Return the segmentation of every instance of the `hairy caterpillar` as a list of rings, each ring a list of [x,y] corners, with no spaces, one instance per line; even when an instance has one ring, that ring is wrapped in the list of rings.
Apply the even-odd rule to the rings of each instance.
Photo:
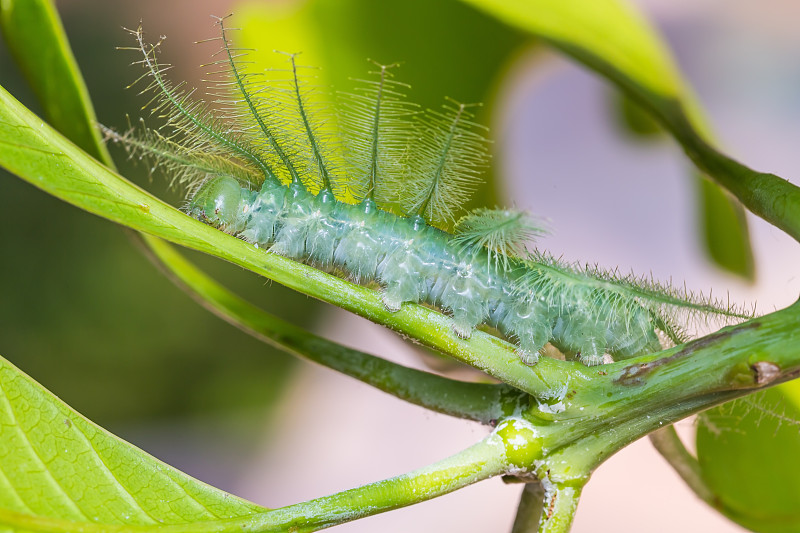
[[[146,45],[140,28],[133,32],[148,84],[142,92],[152,94],[151,111],[166,118],[165,130],[133,129],[123,135],[106,129],[107,139],[122,143],[131,154],[147,158],[176,181],[190,184],[191,192],[185,210],[192,216],[266,250],[343,275],[358,283],[378,283],[386,309],[397,310],[406,302],[425,303],[450,314],[454,333],[467,339],[479,325],[492,327],[517,346],[522,361],[533,365],[547,343],[588,365],[601,364],[606,356],[622,359],[662,350],[661,337],[677,343],[685,339],[678,318],[680,312],[735,319],[745,314],[632,277],[620,277],[592,268],[563,264],[542,252],[528,252],[524,244],[542,230],[528,215],[508,209],[478,209],[457,220],[456,211],[467,198],[481,168],[487,164],[487,142],[480,127],[472,122],[469,106],[451,101],[440,110],[420,112],[402,98],[403,85],[392,80],[389,67],[378,65],[374,80],[366,81],[342,105],[343,142],[333,142],[301,76],[294,55],[288,55],[287,79],[268,82],[264,73],[246,71],[241,51],[232,47],[223,19],[218,19],[221,46],[211,89],[214,107],[193,98],[193,92],[171,84],[163,74],[170,66],[158,63],[159,44]],[[453,234],[443,229],[453,224]]]

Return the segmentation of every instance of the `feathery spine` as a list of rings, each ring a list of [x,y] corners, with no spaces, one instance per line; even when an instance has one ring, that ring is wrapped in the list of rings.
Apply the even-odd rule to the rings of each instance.
[[[343,95],[342,121],[346,128],[345,132],[352,192],[356,199],[377,200],[379,204],[388,204],[395,200],[382,192],[386,184],[395,183],[404,177],[404,164],[409,145],[412,126],[410,119],[417,114],[416,106],[406,101],[402,90],[409,87],[393,80],[391,70],[398,64],[386,65],[375,63],[381,70],[370,73],[379,75],[377,80],[354,80],[360,84],[351,92]]]
[[[467,111],[468,104],[443,105],[444,111],[438,112],[429,110],[424,114],[424,118],[417,121],[417,141],[411,147],[408,183],[403,187],[402,202],[408,214],[422,216],[430,223],[437,226],[446,226],[454,221],[456,212],[469,198],[475,187],[480,171],[489,164],[488,142],[480,130],[486,129],[470,120],[474,117]]]
[[[263,106],[256,102],[256,95],[266,89],[265,87],[256,87],[246,82],[246,76],[253,75],[249,73],[242,73],[237,63],[236,49],[232,48],[226,33],[229,29],[225,27],[224,22],[226,17],[222,17],[217,19],[221,34],[220,38],[222,41],[229,70],[237,89],[248,109],[252,118],[255,122],[271,148],[278,157],[290,175],[292,182],[300,183],[300,178],[287,152],[278,140],[277,135],[273,132],[273,128],[268,125],[262,115]]]
[[[150,108],[152,114],[159,114],[166,119],[166,126],[172,128],[181,138],[175,142],[182,144],[189,150],[209,149],[222,152],[227,151],[237,157],[247,159],[262,170],[266,176],[274,176],[272,170],[265,160],[240,138],[224,134],[224,128],[201,101],[195,102],[191,100],[195,90],[182,91],[183,82],[174,86],[162,76],[172,65],[159,65],[156,55],[162,40],[153,45],[147,45],[144,41],[141,26],[134,30],[128,30],[134,35],[143,59],[137,62],[144,65],[146,70],[131,86],[146,78],[153,79],[139,94],[154,93],[143,108]],[[172,140],[171,135],[165,138]]]
[[[454,229],[454,243],[466,247],[470,247],[477,250],[485,249],[489,262],[494,264],[495,271],[500,268],[509,269],[509,258],[521,258],[527,254],[526,244],[536,237],[543,235],[545,231],[541,223],[534,219],[524,212],[507,209],[498,209],[478,208],[461,218],[457,223]]]

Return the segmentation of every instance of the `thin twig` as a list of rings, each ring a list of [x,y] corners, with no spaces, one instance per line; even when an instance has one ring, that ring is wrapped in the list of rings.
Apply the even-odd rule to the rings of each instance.
[[[650,440],[656,449],[667,461],[698,497],[715,508],[713,492],[705,483],[702,477],[698,460],[688,451],[675,430],[674,426],[668,426],[654,432],[649,435]]]
[[[521,494],[517,512],[511,533],[531,533],[538,530],[539,525],[542,514],[544,502],[544,489],[541,482],[535,481],[536,482],[526,483]]]

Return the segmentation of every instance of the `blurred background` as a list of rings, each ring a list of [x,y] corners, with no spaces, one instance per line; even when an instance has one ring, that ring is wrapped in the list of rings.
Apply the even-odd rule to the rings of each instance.
[[[242,45],[260,50],[253,58],[269,66],[276,59],[271,50],[303,51],[303,62],[324,67],[316,73],[320,86],[349,91],[351,77],[364,77],[368,57],[384,63],[403,61],[396,78],[411,85],[410,99],[427,107],[439,107],[444,96],[485,103],[478,118],[492,129],[494,164],[477,202],[486,205],[514,205],[547,219],[553,233],[536,243],[556,255],[642,273],[741,302],[756,302],[761,313],[788,305],[800,294],[800,251],[792,240],[754,216],[749,218],[757,271],[753,284],[722,272],[710,263],[697,232],[696,185],[690,177],[691,166],[678,147],[601,79],[524,35],[454,0],[318,0],[274,2],[190,0],[121,2],[63,0],[57,4],[102,123],[124,130],[127,115],[138,118],[143,101],[125,87],[139,75],[132,53],[114,49],[131,43],[126,31],[141,22],[152,40],[167,34],[162,59],[175,64],[170,77],[198,86],[214,44],[191,44],[217,34],[210,15],[235,14],[229,25],[243,29],[235,38]],[[205,312],[156,270],[117,226],[72,208],[0,171],[0,353],[92,420],[190,475],[266,506],[277,507],[405,472],[442,458],[483,437],[485,429],[407,405],[349,379],[272,350]],[[725,151],[753,168],[792,179],[800,174],[800,37],[795,26],[800,6],[789,0],[641,0],[641,7],[661,30],[702,101]],[[573,531],[737,531],[741,530],[697,501],[645,439],[631,446],[601,467],[585,491]],[[416,349],[380,327],[287,290],[233,266],[193,254],[195,260],[230,287],[270,311],[341,342],[419,368],[440,370],[464,378],[469,372]],[[341,526],[340,531],[509,531],[520,488],[492,480],[425,504]],[[113,152],[122,175],[178,205],[182,195]],[[32,109],[39,108],[4,48],[0,45],[0,83]],[[691,440],[692,421],[683,421],[678,430]]]

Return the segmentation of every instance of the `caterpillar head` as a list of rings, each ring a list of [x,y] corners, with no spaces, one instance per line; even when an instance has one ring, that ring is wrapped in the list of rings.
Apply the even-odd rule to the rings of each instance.
[[[242,198],[243,189],[235,179],[225,176],[217,176],[204,181],[196,190],[189,201],[188,210],[190,215],[209,224],[222,229],[234,227],[241,213],[240,205]]]

